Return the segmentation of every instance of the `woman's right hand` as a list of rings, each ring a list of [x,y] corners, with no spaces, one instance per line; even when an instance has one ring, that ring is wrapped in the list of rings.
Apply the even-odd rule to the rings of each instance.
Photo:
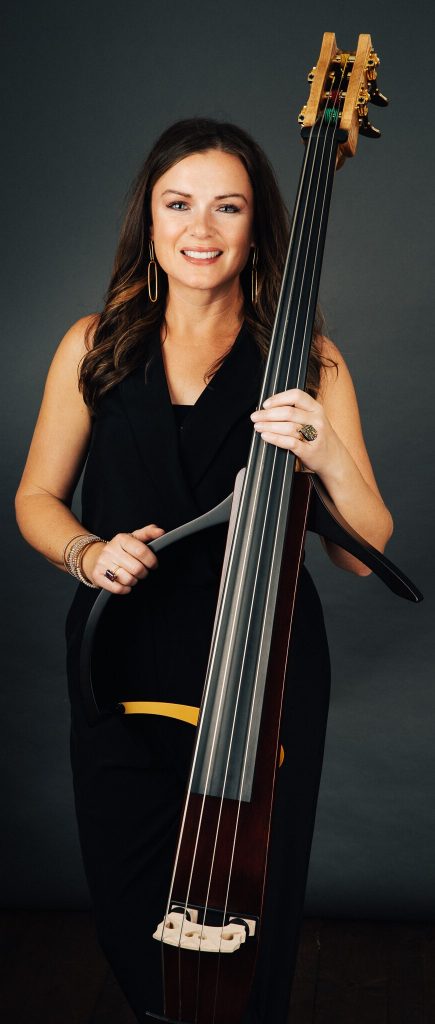
[[[146,576],[150,569],[157,569],[158,561],[155,555],[145,542],[156,539],[166,531],[152,524],[129,533],[119,533],[107,543],[97,542],[86,548],[82,560],[82,569],[87,578],[98,587],[106,589],[115,594],[128,594],[138,581]],[[104,575],[107,570],[117,571],[117,578],[113,583]]]

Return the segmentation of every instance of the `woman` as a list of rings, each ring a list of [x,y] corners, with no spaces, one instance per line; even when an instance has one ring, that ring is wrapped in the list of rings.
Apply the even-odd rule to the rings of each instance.
[[[78,661],[83,628],[99,587],[130,600],[109,602],[98,645],[98,681],[103,701],[139,698],[199,706],[204,681],[225,544],[226,526],[214,527],[154,555],[147,542],[212,507],[231,492],[237,472],[245,463],[254,428],[265,442],[292,450],[305,468],[317,472],[347,522],[381,551],[392,532],[392,519],[379,493],[364,443],[352,380],[341,353],[316,327],[306,388],[273,395],[261,410],[256,408],[288,242],[288,219],[272,170],[261,148],[240,128],[208,119],[176,122],[156,142],[133,186],[103,313],[78,320],[63,337],[50,367],[43,402],[16,501],[18,522],[24,538],[60,569],[67,569],[81,581],[67,617],[68,679],[72,713],[71,752],[78,827],[100,942],[140,1022],[148,1009],[162,1012],[159,944],[150,938],[164,912],[194,732],[190,725],[160,715],[107,716],[93,729],[86,722],[79,691]],[[299,933],[322,762],[329,696],[329,657],[320,602],[305,566],[299,583],[281,737],[286,753],[278,778],[265,904],[254,987],[244,1023],[286,1021]],[[326,550],[336,565],[362,576],[368,572],[361,562],[327,541]],[[69,508],[85,461],[80,523]],[[286,938],[276,948],[273,938],[279,916],[284,916]],[[299,431],[306,422],[315,427],[316,439],[307,442]]]

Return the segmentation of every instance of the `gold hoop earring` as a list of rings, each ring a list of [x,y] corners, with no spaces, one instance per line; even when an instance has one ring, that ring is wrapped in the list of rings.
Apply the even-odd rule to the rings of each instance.
[[[251,296],[252,304],[255,305],[257,300],[258,292],[258,279],[257,274],[258,254],[258,250],[257,246],[254,246],[252,265],[251,274]]]
[[[157,302],[158,296],[158,274],[154,251],[153,241],[150,238],[149,243],[150,258],[147,271],[147,279],[149,299],[153,303]],[[152,294],[151,281],[151,265],[154,269],[154,294]]]

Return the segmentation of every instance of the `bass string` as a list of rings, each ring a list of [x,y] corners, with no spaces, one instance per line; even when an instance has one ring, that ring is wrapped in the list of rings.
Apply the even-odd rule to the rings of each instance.
[[[226,914],[230,881],[231,875],[231,868],[230,871],[226,896],[225,906],[222,923],[224,922]],[[238,809],[241,805],[241,796],[243,788],[243,783],[246,765],[246,756],[240,792],[240,799],[238,799]],[[216,838],[213,854],[211,871],[213,871],[213,867],[216,849],[216,844],[217,840]],[[226,769],[223,787],[223,795],[225,792],[226,781],[227,775],[227,769]],[[238,694],[240,694],[240,690],[238,689],[236,705],[234,713],[234,717],[235,719],[238,700]],[[218,980],[217,978],[215,993],[215,1007],[216,1009],[216,1004]],[[233,728],[231,732],[229,751],[231,748],[233,736]],[[311,238],[312,224],[314,219],[315,209],[314,211],[311,224],[310,236]],[[234,841],[231,860],[231,866],[232,868],[232,860],[235,843],[235,838]],[[322,157],[323,159],[325,142],[323,142],[323,152]],[[219,830],[220,819],[220,815],[219,813],[218,828]],[[210,892],[210,884],[211,880],[210,878],[208,892]],[[296,323],[295,330],[296,333],[298,325]],[[223,803],[223,796],[221,802],[221,808]],[[305,269],[306,263],[303,270],[305,275]],[[198,976],[200,972],[200,965],[199,967]],[[238,822],[238,813],[237,815],[237,824]],[[324,199],[323,201],[323,207],[324,205]],[[236,829],[235,831],[235,837],[236,835]],[[207,903],[206,905],[206,911],[207,909]]]
[[[225,908],[223,916],[223,921],[225,920],[228,898],[234,852],[235,844],[235,840],[234,840],[229,878]],[[239,806],[238,810],[240,810],[241,801],[240,798],[243,785],[243,780],[245,772],[247,751],[245,747],[245,761],[243,769],[241,788],[239,794]],[[223,793],[221,800],[221,809],[223,804],[228,769],[229,757],[227,758],[227,768],[225,774]],[[198,1000],[199,972],[200,961],[198,957],[198,973],[197,978],[198,982],[197,989],[197,1002]],[[216,837],[211,870],[212,874],[216,847],[217,837]],[[215,994],[215,1008],[216,1006],[217,991],[218,981],[218,977],[217,975]],[[314,219],[315,209],[314,211],[310,228],[310,237],[311,239],[312,228]],[[239,682],[239,692],[237,696],[235,715],[237,714],[237,707],[241,682]],[[323,161],[326,140],[324,140],[323,147],[323,151],[321,161],[321,166]],[[234,728],[231,736],[229,752],[231,752]],[[278,364],[277,375],[279,372],[279,365],[280,367],[282,352]],[[316,150],[319,143],[319,135],[316,140]],[[238,821],[238,814],[237,819],[235,838],[236,840]],[[248,735],[248,740],[252,722],[252,719],[251,719]],[[304,222],[305,220],[307,211],[307,207],[304,212]],[[210,874],[208,893],[210,889],[211,876]],[[305,261],[303,276],[305,275],[306,263]],[[319,187],[319,182],[318,184],[316,194],[316,200]],[[295,338],[293,336],[292,343],[292,349],[293,347]],[[205,910],[205,914],[207,908],[208,900],[208,895]],[[220,815],[219,813],[218,829],[219,831]],[[312,131],[309,138],[311,142]],[[297,322],[295,328],[295,335],[297,328]]]
[[[215,835],[213,851],[211,860],[207,892],[204,909],[203,925],[201,931],[201,939],[203,933],[208,906],[211,885],[217,848],[227,781],[238,711],[239,700],[241,693],[241,682],[248,641],[246,638],[240,670],[240,675],[234,711],[233,720],[229,741],[227,758],[224,776]],[[250,614],[247,626],[247,636],[248,636],[254,600],[254,597],[251,604]],[[199,988],[199,981],[200,961],[198,957],[197,980],[197,991]],[[222,926],[225,920],[228,891],[227,893],[225,908],[222,919]],[[263,545],[263,537],[261,537],[260,546],[260,552]],[[232,860],[231,859],[229,882],[231,877]],[[254,583],[253,594],[255,595],[256,580]],[[240,809],[240,793],[239,791],[238,805]],[[233,627],[234,633],[236,622],[236,616]],[[252,507],[255,509],[255,500]],[[247,556],[247,551],[245,554],[245,561]],[[236,821],[238,821],[238,812]],[[219,952],[221,948],[220,943]]]
[[[208,890],[205,908],[206,917],[219,831],[231,754],[238,706],[242,690],[242,679],[249,641],[251,623],[256,597],[257,582],[260,569],[260,560],[259,558],[253,587],[249,619],[247,624],[244,651],[240,669],[240,680],[238,684],[231,731],[229,739],[228,752],[223,782],[215,840],[211,864]],[[237,802],[239,810],[242,802],[241,797],[243,788],[247,758],[249,738],[251,730],[251,722],[250,724],[242,780]],[[224,922],[226,914],[234,848],[233,846],[229,873],[228,884],[225,901],[225,907],[223,911],[222,926]],[[263,542],[267,525],[267,516],[263,522],[262,533],[259,544],[260,555],[263,548]],[[266,511],[270,503],[270,492],[273,481],[272,475],[269,484],[269,492],[266,502]],[[236,836],[238,817],[237,813],[235,831]],[[278,352],[279,366],[281,365],[281,357]],[[253,691],[255,696],[257,680]],[[255,514],[256,501],[253,505]],[[200,974],[200,965],[197,973]],[[264,444],[263,453],[265,448]]]
[[[202,709],[204,712],[209,695],[209,686],[204,694],[202,705]],[[196,762],[194,762],[190,776],[187,792],[189,794],[191,790],[191,783],[193,775],[193,770]],[[250,458],[246,472],[246,476],[247,476],[252,463],[253,451],[252,448]],[[200,733],[204,720],[204,715],[202,714],[198,729],[198,734]],[[240,516],[235,525],[234,536],[236,537],[237,533],[237,529],[240,524]],[[312,127],[306,150],[308,151],[311,143],[311,138],[314,126]],[[297,210],[301,194],[301,188],[297,198],[297,202],[295,209]],[[225,594],[224,593],[219,606],[223,606]],[[226,576],[228,581],[230,573],[228,565]],[[215,635],[219,627],[219,622],[217,623],[214,631]],[[233,541],[233,550],[235,546]],[[197,753],[196,751],[195,757],[197,757]]]
[[[307,305],[307,309],[304,327],[304,337],[306,337],[310,314],[310,308],[314,285],[314,275],[312,275],[310,282],[310,288]],[[303,382],[303,362],[304,352],[302,346],[301,350],[296,387],[300,387]],[[327,179],[323,196],[322,206],[320,216],[320,227],[322,223],[328,188],[328,179]],[[321,237],[321,232],[320,228],[317,236],[316,246],[313,263],[314,267],[316,265]],[[286,388],[288,388],[290,378],[288,375],[286,383]],[[297,316],[299,316],[299,311],[301,300],[300,296],[298,307]],[[335,127],[334,137],[337,129]]]
[[[208,667],[207,672],[209,676],[209,684],[204,694],[202,705],[202,710],[198,727],[197,736],[196,749],[191,768],[189,780],[187,788],[187,793],[182,820],[180,824],[180,830],[172,875],[171,879],[168,899],[164,918],[163,927],[165,926],[170,907],[173,897],[173,889],[181,845],[185,827],[188,808],[188,803],[191,793],[192,783],[196,762],[198,747],[198,742],[205,719],[204,713],[208,699],[210,695],[210,674]],[[224,603],[228,587],[231,565],[231,559],[230,557],[226,575],[226,586],[222,595],[220,606],[221,612]],[[237,531],[240,524],[240,518],[239,516],[235,526],[232,549],[234,553]],[[314,126],[313,125],[307,145],[307,156],[311,143]],[[211,759],[213,754],[216,737],[216,730],[212,741],[211,755]],[[206,796],[209,773],[207,774],[203,805]],[[251,450],[251,458],[247,468],[246,477],[248,474],[253,455],[253,450]],[[186,914],[188,903],[189,891],[183,912]],[[216,625],[215,633],[218,631],[220,623],[219,620]],[[202,818],[202,808],[201,813],[200,823],[198,827],[198,835]],[[192,874],[191,872],[189,883],[189,890]],[[297,199],[301,199],[301,191]],[[244,499],[242,495],[240,502]],[[192,871],[193,871],[194,862],[193,860]],[[162,955],[163,953],[163,942],[162,944]]]
[[[295,286],[298,269],[298,263],[302,241],[302,237],[307,211],[308,204],[306,203],[299,235],[299,240],[295,258],[294,271],[290,289],[286,301],[286,314],[282,331],[283,338],[288,328],[289,313]],[[290,252],[294,235],[296,230],[300,201],[302,197],[303,183],[302,179],[294,212],[292,230],[289,246],[288,261],[290,258]],[[314,171],[314,165],[321,134],[317,134],[313,163],[310,174],[307,191],[310,192]],[[264,380],[259,402],[262,403],[268,386],[268,376],[270,357],[264,375]],[[278,355],[277,366],[275,374],[274,388],[278,379],[282,363],[283,350],[281,345],[281,349]],[[306,163],[308,158],[315,125],[313,123],[306,148]],[[272,336],[269,357],[272,354],[272,343],[274,339],[278,315],[275,319],[275,326]],[[328,124],[325,135],[320,170],[322,166],[327,133],[329,126]],[[330,100],[333,89],[331,84],[326,103]],[[280,316],[281,313],[280,307],[282,296],[280,295],[277,309]],[[281,292],[284,291],[285,284],[286,264]],[[294,341],[294,334],[293,336],[290,354],[291,361]],[[340,81],[340,87],[343,79],[343,74]],[[333,107],[327,109],[335,109],[335,101]]]
[[[232,853],[223,919],[223,923],[226,917],[230,888],[232,871],[237,835],[241,802],[241,795],[243,788],[244,777],[246,768],[249,737],[252,725],[252,711],[248,731],[248,737],[245,749],[245,753],[239,792],[238,809],[233,844]],[[308,255],[308,250],[317,209],[317,202],[320,180],[320,174],[317,186],[311,221],[309,238],[302,276],[302,284],[306,275],[306,271]],[[332,140],[334,139],[337,128],[337,124],[332,121],[328,123],[325,131],[320,166],[322,168],[324,161],[327,137],[330,124],[332,124]],[[291,347],[291,353],[293,350],[297,331],[301,297],[300,297],[297,309]],[[215,1020],[219,979],[219,966],[220,956],[219,956],[215,994],[213,1018],[213,1023]],[[278,379],[280,368],[282,364],[283,349],[282,345],[277,367],[274,386],[274,390]],[[323,215],[327,191],[325,186],[321,209],[321,220]],[[316,252],[317,257],[320,238],[320,230],[317,237]],[[310,300],[312,295],[313,283],[312,278],[310,290]],[[307,313],[304,330],[306,331],[308,320],[308,313]],[[340,87],[345,73],[343,69],[340,83]],[[256,678],[254,689],[254,699],[257,682]],[[317,137],[316,149],[320,136],[320,132]],[[337,98],[332,108],[328,109],[335,109]],[[312,129],[310,134],[310,141],[314,130]],[[283,498],[283,490],[281,493],[281,505]],[[298,380],[298,384],[300,379],[300,371],[299,369]],[[225,793],[226,776],[225,775],[224,788]],[[223,803],[224,795],[221,800],[221,804]],[[300,295],[302,292],[302,286],[301,284]],[[306,211],[305,209],[304,216],[305,221]],[[288,459],[288,455],[286,455],[286,462]]]
[[[202,712],[197,734],[199,735],[205,719],[204,713],[210,693],[209,692],[210,686],[204,694],[202,705]],[[196,760],[193,761],[187,792],[189,795],[191,791],[191,786]],[[237,529],[240,524],[240,517],[239,520],[236,524],[235,529],[235,539],[237,535]],[[226,595],[224,592],[220,604],[222,606]],[[230,574],[230,564],[227,570],[227,581]],[[212,746],[212,754],[214,749],[214,736]],[[246,474],[247,476],[250,466],[248,464]],[[216,633],[219,627],[219,623],[217,622]],[[235,546],[233,541],[233,550]],[[182,828],[184,828],[184,819]],[[198,756],[196,751],[195,757]],[[251,457],[251,463],[252,461],[252,455]],[[207,779],[206,781],[206,787],[207,785]]]
[[[323,220],[324,209],[328,190],[328,176],[327,178],[324,190],[320,215],[320,221],[313,263],[314,267],[317,262],[318,253],[321,236],[321,227]],[[310,289],[307,303],[303,337],[305,338],[306,336],[310,313],[310,308],[315,278],[313,273],[310,280]],[[303,363],[304,349],[302,345],[298,372],[297,375],[297,388],[303,383]],[[347,67],[347,59],[342,68],[342,73],[337,93],[337,100],[340,96],[340,90]],[[296,316],[296,323],[298,319],[302,296],[302,289],[301,287]],[[308,245],[306,254],[302,279],[303,281],[305,276],[308,257]],[[333,140],[338,128],[338,120],[333,122]],[[325,140],[322,157],[323,162],[327,134],[329,123],[325,132]],[[288,374],[286,382],[286,389],[290,382],[290,374]],[[335,110],[336,99],[334,104],[331,110]],[[314,218],[314,209],[313,211],[312,227]],[[333,153],[330,154],[332,159]]]
[[[195,861],[199,837],[202,821],[202,815],[208,790],[208,786],[216,740],[219,724],[219,714],[224,694],[222,690],[220,698],[212,742],[208,768],[204,788],[199,824],[197,830],[196,840],[185,906],[185,913],[187,909],[189,897],[190,887]],[[236,596],[235,606],[236,610],[233,621],[232,630],[230,636],[231,640],[235,631],[237,622],[237,608],[240,603],[240,596],[243,585],[243,573],[242,571],[238,593]],[[224,675],[228,666],[228,662],[231,655],[231,641],[228,646],[229,650],[227,657],[227,662],[224,668]],[[221,813],[222,803],[222,798],[216,835],[217,838]],[[255,499],[251,513],[251,520],[255,515]],[[225,782],[227,777],[229,759],[227,759],[227,764],[225,774]],[[237,706],[240,693],[240,686],[239,688],[236,705]],[[209,877],[209,891],[212,874],[212,872]],[[231,742],[229,748],[229,755],[231,752]],[[208,897],[205,908],[208,906]],[[248,554],[245,553],[245,560]],[[215,849],[216,847],[216,838],[215,840]],[[205,707],[206,701],[203,702]],[[229,574],[228,570],[227,579]]]
[[[208,903],[208,899],[213,868],[214,860],[214,856],[216,848],[216,841],[215,846],[213,854],[213,858],[208,889],[206,907],[207,908]],[[172,898],[173,886],[174,877],[173,876],[171,887],[171,892],[169,898],[168,905],[165,917],[166,918]],[[313,133],[314,125],[311,130],[308,142],[307,149],[307,155],[311,144]],[[226,771],[225,774],[224,787],[223,794],[225,791],[225,787],[227,775],[229,758],[228,758]],[[185,907],[185,916],[186,914],[189,897],[189,893],[188,893],[186,902]],[[294,280],[296,272],[296,268],[295,268],[292,285],[292,291],[294,286]],[[316,140],[316,150],[319,143],[319,134]],[[207,789],[205,788],[203,799],[203,805],[204,803]],[[191,789],[191,783],[192,779],[190,779],[189,786],[189,792]],[[306,259],[304,267],[303,275],[305,274],[306,264]],[[229,750],[231,753],[232,738],[231,736],[231,741]],[[306,209],[304,212],[304,218],[303,222],[305,221],[306,213]],[[178,860],[179,850],[178,848],[176,860]],[[184,829],[185,819],[181,828]],[[212,757],[214,743],[212,747],[211,757]],[[221,807],[223,802],[224,797],[222,797],[221,802]],[[219,819],[217,833],[219,829],[220,814]],[[295,216],[297,211],[297,204],[295,210]],[[294,341],[294,336],[292,342],[292,348]],[[226,908],[224,914],[224,920],[225,918]],[[277,366],[280,367],[280,361]],[[162,954],[163,952],[163,943],[162,945]],[[312,177],[313,170],[312,169],[311,175]],[[198,959],[198,967],[199,965],[199,957]],[[324,142],[324,149],[325,147],[325,140]],[[245,765],[246,763],[246,756],[245,758]],[[311,230],[310,232],[310,238],[311,236]],[[298,313],[299,311],[299,305],[298,307]],[[296,326],[295,328],[295,334],[296,332]],[[237,699],[238,702],[239,693]],[[206,781],[206,787],[207,785],[207,779]],[[181,1006],[180,1008],[180,1014],[181,1012]],[[228,895],[228,890],[227,891],[227,897]],[[279,370],[277,370],[278,375]],[[200,824],[198,830],[199,832]],[[322,158],[323,160],[323,153]],[[240,799],[239,804],[240,806]],[[234,846],[233,851],[234,853]],[[175,877],[175,870],[174,875]],[[190,890],[190,884],[189,887]],[[198,981],[199,984],[199,978]]]

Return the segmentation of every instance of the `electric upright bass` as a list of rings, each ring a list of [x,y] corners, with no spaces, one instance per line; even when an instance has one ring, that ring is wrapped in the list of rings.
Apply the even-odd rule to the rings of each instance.
[[[280,719],[295,599],[307,528],[349,551],[378,575],[394,593],[415,602],[422,599],[418,589],[387,558],[371,546],[345,522],[314,473],[296,472],[293,453],[264,442],[254,431],[247,466],[237,474],[233,494],[214,509],[148,544],[156,552],[195,532],[229,520],[228,535],[204,689],[169,892],[153,937],[161,944],[164,1015],[147,1008],[149,1024],[241,1024],[252,984],[260,931],[274,789],[280,751]],[[388,102],[377,87],[378,60],[369,35],[360,35],[355,53],[338,50],[334,33],[325,33],[317,66],[309,74],[310,96],[299,117],[305,152],[295,205],[288,253],[258,405],[259,409],[267,396],[293,388],[305,388],[332,187],[336,168],[355,153],[359,134],[374,138],[380,134],[368,120],[368,103],[383,106]],[[96,721],[100,712],[93,684],[92,647],[98,624],[111,594],[102,590],[90,613],[82,644],[80,673],[89,721]]]

